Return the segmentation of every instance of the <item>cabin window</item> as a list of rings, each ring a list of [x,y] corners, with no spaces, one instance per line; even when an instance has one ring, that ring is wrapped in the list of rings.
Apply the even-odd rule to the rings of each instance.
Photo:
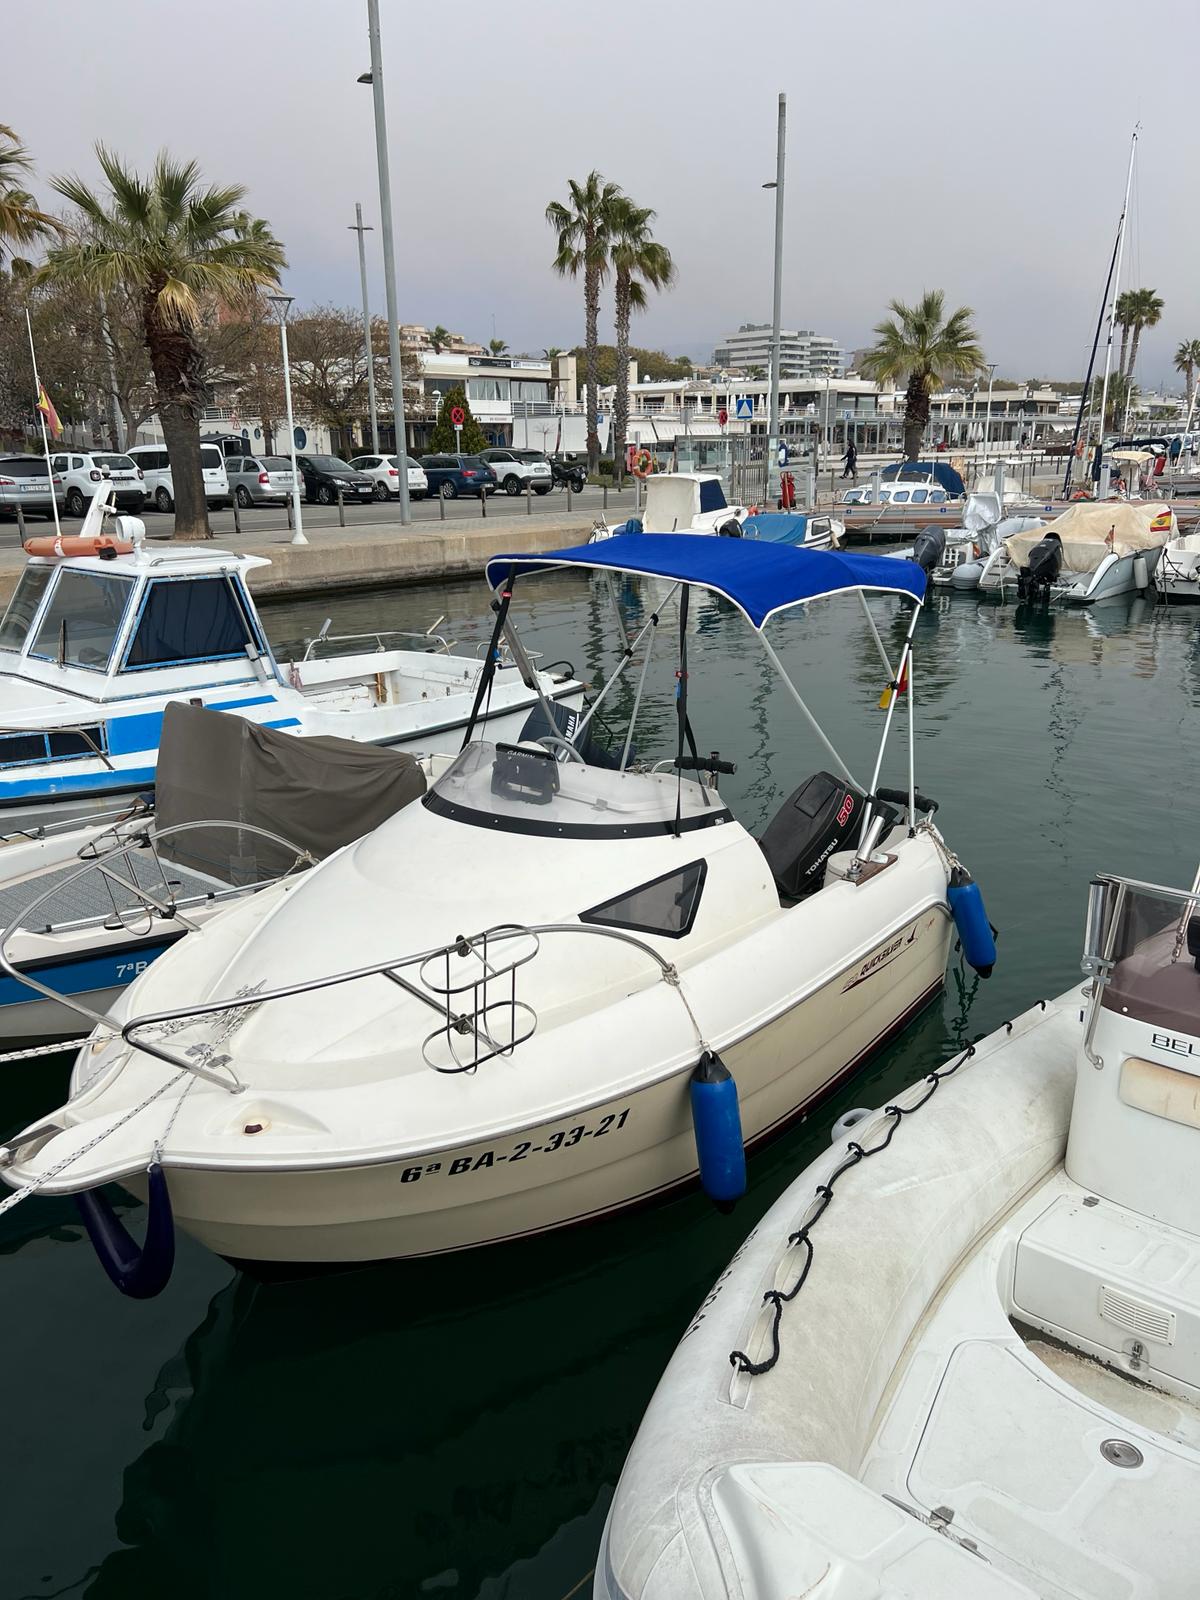
[[[96,755],[105,750],[104,731],[99,724],[72,730],[41,731],[0,736],[0,768]]]
[[[707,870],[706,861],[699,861],[646,883],[580,914],[581,922],[674,938],[682,937],[690,932],[695,919]]]
[[[125,663],[126,670],[242,656],[253,641],[244,615],[225,577],[178,580],[159,580],[151,582]]]
[[[714,512],[726,509],[727,503],[719,483],[710,480],[701,482],[700,487],[700,513]]]
[[[914,504],[924,504],[927,499],[928,491],[924,489],[913,489],[911,496],[911,502]]]
[[[61,567],[31,651],[31,655],[93,670],[105,670],[133,587],[131,580]]]
[[[946,499],[946,495],[944,490],[937,489],[930,492],[930,503],[944,503]]]
[[[898,504],[907,503],[909,499],[909,490],[894,490],[890,496],[892,504]]]
[[[19,651],[23,646],[30,626],[44,597],[53,569],[49,566],[30,566],[25,568],[0,624],[0,649]]]

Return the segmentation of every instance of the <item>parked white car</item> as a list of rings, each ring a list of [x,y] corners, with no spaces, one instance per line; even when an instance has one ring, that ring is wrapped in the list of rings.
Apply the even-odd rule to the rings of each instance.
[[[113,487],[116,505],[120,511],[139,512],[146,497],[146,490],[142,471],[127,454],[70,450],[56,454],[52,459],[53,471],[63,480],[66,516],[83,517],[95,494],[97,485],[107,479]]]
[[[165,513],[174,509],[175,498],[168,452],[164,446],[134,446],[127,452],[143,475],[146,496],[156,509]],[[205,496],[209,508],[228,507],[231,503],[231,493],[222,452],[215,444],[201,444],[200,451]]]
[[[374,483],[374,498],[381,501],[399,494],[398,478],[399,474],[397,457],[393,455],[384,456],[368,453],[355,458],[349,463],[353,468],[371,477]],[[409,497],[413,499],[424,498],[428,492],[428,479],[420,464],[409,455],[407,462]]]
[[[540,496],[549,493],[553,485],[553,476],[549,462],[543,457],[506,448],[494,447],[479,452],[480,456],[492,469],[501,488],[510,495],[525,493],[527,485]]]

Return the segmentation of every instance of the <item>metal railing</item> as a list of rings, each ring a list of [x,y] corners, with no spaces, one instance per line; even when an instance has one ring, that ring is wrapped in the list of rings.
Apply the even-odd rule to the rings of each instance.
[[[267,990],[255,984],[227,998],[147,1014],[129,1019],[118,1030],[125,1043],[177,1069],[181,1068],[236,1094],[249,1086],[233,1073],[230,1056],[217,1052],[252,1010],[273,1002],[376,977],[389,981],[437,1014],[440,1022],[421,1042],[422,1057],[435,1071],[467,1074],[497,1055],[508,1055],[536,1031],[538,1016],[532,1006],[516,997],[516,972],[539,954],[543,935],[578,934],[615,940],[642,952],[657,968],[657,977],[677,992],[702,1049],[708,1044],[681,985],[677,968],[649,944],[624,930],[572,922],[529,925],[505,924],[433,948]],[[168,1038],[207,1016],[216,1019],[215,1038],[193,1044],[182,1055],[143,1035],[146,1029],[160,1028]],[[518,941],[516,954],[506,959],[496,951],[510,941]],[[497,984],[507,989],[496,999]],[[406,972],[416,967],[415,981]]]
[[[449,653],[453,646],[444,636],[433,632],[444,618],[440,617],[424,632],[401,629],[390,629],[340,635],[329,634],[324,629],[314,638],[308,641],[301,663],[317,658],[317,652],[320,646],[374,641],[375,649],[382,653],[390,647],[383,642],[388,639],[398,639],[413,640],[425,643],[427,653]],[[436,646],[435,650],[429,648],[431,643]]]
[[[112,1026],[111,1021],[72,995],[53,989],[9,959],[9,941],[26,926],[33,913],[53,895],[64,893],[89,875],[98,873],[112,895],[112,885],[134,898],[148,918],[146,933],[151,928],[154,914],[179,923],[189,932],[200,926],[184,913],[182,906],[200,903],[199,895],[175,899],[167,878],[167,868],[159,854],[159,845],[169,837],[201,829],[230,829],[260,838],[293,853],[295,858],[285,870],[269,877],[215,892],[213,898],[232,897],[257,891],[291,874],[300,864],[315,865],[317,858],[303,847],[267,829],[246,822],[218,819],[187,822],[159,830],[138,822],[136,832],[127,837],[113,830],[111,845],[103,849],[108,834],[89,841],[80,855],[83,865],[66,879],[58,880],[62,863],[54,863],[29,880],[31,885],[53,871],[57,880],[49,888],[25,905],[0,933],[0,970],[44,998],[71,1009],[97,1026]],[[124,878],[110,864],[127,858],[133,850],[150,849],[165,896],[137,882],[136,871]],[[129,928],[124,917],[139,914],[132,905],[122,910],[113,898],[112,912],[122,930]],[[224,1087],[224,1081],[205,1071],[201,1062],[192,1069]]]

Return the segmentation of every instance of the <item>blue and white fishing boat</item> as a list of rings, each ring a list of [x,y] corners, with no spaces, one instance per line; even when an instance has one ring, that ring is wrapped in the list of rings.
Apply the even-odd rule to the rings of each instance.
[[[485,662],[479,657],[454,654],[444,638],[382,633],[338,639],[323,631],[297,662],[277,661],[247,586],[248,574],[268,561],[203,545],[148,548],[134,519],[132,539],[97,539],[94,554],[31,556],[0,623],[0,825],[6,833],[113,808],[153,786],[163,710],[179,697],[301,735],[331,735],[430,753],[455,751],[474,712],[485,719],[491,737],[516,738],[541,697],[579,709],[583,691],[570,668],[544,673],[507,655],[497,669],[486,706],[477,700]],[[354,654],[332,653],[358,644]]]

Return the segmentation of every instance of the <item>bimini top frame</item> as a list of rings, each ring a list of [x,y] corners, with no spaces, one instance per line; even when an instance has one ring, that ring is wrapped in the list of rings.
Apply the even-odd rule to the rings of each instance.
[[[880,827],[872,818],[880,773],[897,699],[904,692],[908,711],[909,777],[906,815],[910,832],[916,822],[913,708],[912,642],[928,582],[925,572],[914,563],[891,557],[811,549],[695,534],[636,534],[537,555],[495,555],[486,566],[487,581],[495,593],[496,628],[489,657],[493,659],[501,634],[507,637],[519,665],[524,655],[508,617],[514,580],[524,574],[563,568],[599,570],[610,582],[613,572],[660,578],[684,589],[700,586],[722,595],[741,611],[760,639],[764,651],[788,692],[844,777],[866,795],[859,852],[868,854]],[[781,612],[843,593],[856,593],[889,681],[885,723],[869,787],[858,782],[812,713],[764,634],[766,622]],[[868,593],[894,594],[913,601],[913,612],[899,661],[894,671],[865,599]],[[647,633],[651,634],[632,716],[635,720],[659,618],[661,606],[630,640],[618,612],[622,659],[569,739],[555,742],[573,745]],[[686,647],[681,630],[681,684],[686,682]],[[623,770],[629,757],[632,721],[620,762]],[[487,686],[480,682],[476,707],[482,703]],[[522,670],[528,684],[536,689],[536,676]],[[555,726],[551,708],[544,706],[549,726]],[[475,719],[473,715],[464,743],[469,742]]]

